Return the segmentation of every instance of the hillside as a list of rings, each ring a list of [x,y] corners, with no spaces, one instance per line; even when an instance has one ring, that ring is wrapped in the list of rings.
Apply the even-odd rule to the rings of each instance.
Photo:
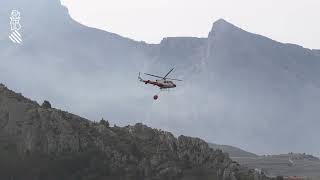
[[[254,178],[254,172],[240,166],[219,150],[213,150],[201,139],[182,136],[175,138],[171,133],[160,130],[150,128],[142,124],[137,124],[133,126],[117,127],[119,126],[109,127],[107,120],[96,123],[72,114],[50,107],[48,102],[41,106],[35,102],[0,85],[0,122],[1,126],[0,137],[0,169],[1,179],[13,179],[17,180],[30,179],[52,180],[59,179],[78,180],[97,179],[95,180],[118,179],[138,180],[149,179],[183,179],[188,180],[195,179],[199,180],[204,179],[217,180],[238,179],[249,180]]]
[[[232,159],[238,162],[243,166],[256,169],[255,168],[263,170],[267,175],[274,176],[282,175],[283,176],[290,176],[307,177],[310,179],[318,180],[320,176],[319,177],[320,167],[320,159],[311,155],[304,154],[300,154],[288,153],[290,154],[273,155],[254,157],[233,157]]]
[[[314,180],[318,180],[319,178],[320,166],[320,162],[319,158],[314,156],[303,153],[293,153],[274,155],[267,155],[259,156],[255,154],[245,151],[236,147],[225,145],[221,145],[210,143],[209,142],[209,146],[213,149],[219,149],[223,152],[228,153],[231,159],[238,162],[242,166],[247,167],[253,169],[257,169],[261,170],[270,177],[282,176],[293,177],[293,176],[302,177]]]
[[[221,152],[228,153],[231,158],[236,157],[259,157],[256,154],[248,152],[236,147],[227,145],[222,145],[211,143],[209,143],[209,146],[213,149],[219,149],[223,151]]]

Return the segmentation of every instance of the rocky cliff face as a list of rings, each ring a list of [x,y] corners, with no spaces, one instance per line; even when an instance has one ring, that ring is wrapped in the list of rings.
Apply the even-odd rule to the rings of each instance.
[[[41,106],[37,103],[7,89],[4,85],[0,85],[0,165],[0,175],[6,179],[21,179],[25,178],[46,180],[47,179],[87,179],[191,179],[215,179],[219,180],[230,179],[254,179],[254,173],[241,167],[236,163],[231,161],[227,155],[218,150],[214,151],[201,139],[182,136],[175,138],[171,133],[160,130],[150,128],[142,124],[137,124],[133,126],[119,127],[109,127],[107,123],[96,123],[72,114],[45,106]]]

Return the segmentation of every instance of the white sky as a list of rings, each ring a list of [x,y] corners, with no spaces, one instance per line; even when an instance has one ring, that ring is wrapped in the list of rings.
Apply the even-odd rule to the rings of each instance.
[[[211,29],[212,23],[216,20],[223,18],[239,27],[251,32],[263,35],[281,42],[298,44],[308,48],[316,49],[320,49],[320,0],[61,0],[63,5],[67,6],[72,17],[79,22],[88,26],[98,28],[140,41],[145,41],[149,43],[159,43],[162,38],[170,36],[185,36],[206,37]]]

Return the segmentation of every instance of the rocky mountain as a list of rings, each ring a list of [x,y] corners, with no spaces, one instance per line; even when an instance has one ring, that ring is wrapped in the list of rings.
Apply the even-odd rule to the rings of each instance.
[[[139,122],[170,131],[176,135],[185,134],[202,138],[209,142],[238,145],[258,154],[277,154],[293,151],[318,155],[320,146],[317,139],[319,132],[317,128],[320,124],[317,118],[320,114],[317,108],[320,104],[319,77],[320,60],[319,51],[307,49],[297,45],[280,43],[260,35],[250,33],[222,19],[215,22],[207,37],[202,38],[188,37],[166,37],[158,44],[149,44],[132,40],[109,32],[87,27],[73,20],[69,15],[67,9],[60,4],[59,0],[2,0],[0,8],[0,80],[14,89],[40,102],[44,96],[56,107],[74,112],[89,119],[99,119],[106,117],[121,126]],[[159,90],[137,83],[138,71],[161,75],[166,73],[172,66],[177,68],[170,76],[184,80],[172,92],[161,93],[157,102],[152,101],[152,97]],[[14,44],[8,40],[10,11],[17,8],[21,13],[23,45]]]
[[[1,83],[0,88],[0,171],[2,180],[11,179],[39,179],[43,180],[66,179],[98,179],[128,179],[132,180],[137,179],[167,179],[183,179],[187,180],[196,179],[213,179],[221,180],[238,179],[251,180],[256,176],[254,172],[242,167],[219,150],[210,149],[206,142],[200,139],[183,136],[176,138],[169,132],[150,128],[142,124],[137,124],[133,126],[117,127],[119,126],[110,127],[108,122],[102,119],[99,123],[93,122],[75,115],[50,107],[47,101],[41,106],[36,102],[26,98],[8,89]]]
[[[248,152],[239,148],[233,146],[227,145],[221,145],[212,143],[208,143],[209,147],[216,150],[217,149],[219,149],[223,151],[221,152],[227,153],[228,153],[228,154],[231,158],[234,157],[257,157],[259,156],[253,153],[249,152]]]

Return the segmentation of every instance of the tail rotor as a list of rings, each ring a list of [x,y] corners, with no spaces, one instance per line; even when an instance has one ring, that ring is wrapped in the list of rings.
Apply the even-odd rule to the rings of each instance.
[[[140,75],[140,71],[138,77],[139,82],[140,81],[143,82],[143,80]]]

